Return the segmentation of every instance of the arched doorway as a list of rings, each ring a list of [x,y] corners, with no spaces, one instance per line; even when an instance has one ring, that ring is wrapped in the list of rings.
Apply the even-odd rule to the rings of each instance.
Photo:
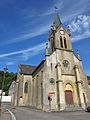
[[[66,83],[65,91],[65,95],[66,105],[73,105],[73,90],[72,86],[68,83],[67,85]]]
[[[73,105],[73,95],[71,90],[66,90],[65,93],[66,104],[69,105]]]

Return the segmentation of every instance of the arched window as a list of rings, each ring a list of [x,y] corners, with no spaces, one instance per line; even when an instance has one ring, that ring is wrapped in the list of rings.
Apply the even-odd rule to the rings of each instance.
[[[63,47],[63,43],[61,35],[60,37],[60,45],[62,49]]]
[[[29,83],[25,82],[24,89],[24,93],[28,93],[28,84]]]
[[[66,38],[64,36],[64,45],[66,49],[67,47]]]

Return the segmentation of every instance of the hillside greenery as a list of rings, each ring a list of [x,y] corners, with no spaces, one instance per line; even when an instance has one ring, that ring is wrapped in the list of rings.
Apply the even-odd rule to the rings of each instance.
[[[12,72],[6,72],[5,76],[4,85],[3,91],[5,92],[5,95],[8,95],[8,91],[10,86],[13,81],[16,81],[17,74]],[[4,76],[4,72],[2,71],[0,71],[0,89],[2,89],[2,83]]]

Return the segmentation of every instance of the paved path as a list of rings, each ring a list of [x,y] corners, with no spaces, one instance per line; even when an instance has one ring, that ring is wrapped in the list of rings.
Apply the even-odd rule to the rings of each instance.
[[[9,114],[8,110],[4,109],[2,109],[0,116],[0,120],[12,120],[10,113]]]
[[[33,109],[21,107],[19,107],[15,109],[14,108],[13,112],[15,115],[17,120],[90,120],[90,113],[84,112],[85,111],[73,112],[61,112],[57,113],[57,112],[52,113],[48,113],[40,111]]]

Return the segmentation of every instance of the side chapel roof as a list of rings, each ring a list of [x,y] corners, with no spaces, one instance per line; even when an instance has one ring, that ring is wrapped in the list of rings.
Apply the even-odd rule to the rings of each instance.
[[[20,74],[32,75],[32,74],[36,68],[36,66],[28,65],[20,64],[19,66],[19,70]]]

